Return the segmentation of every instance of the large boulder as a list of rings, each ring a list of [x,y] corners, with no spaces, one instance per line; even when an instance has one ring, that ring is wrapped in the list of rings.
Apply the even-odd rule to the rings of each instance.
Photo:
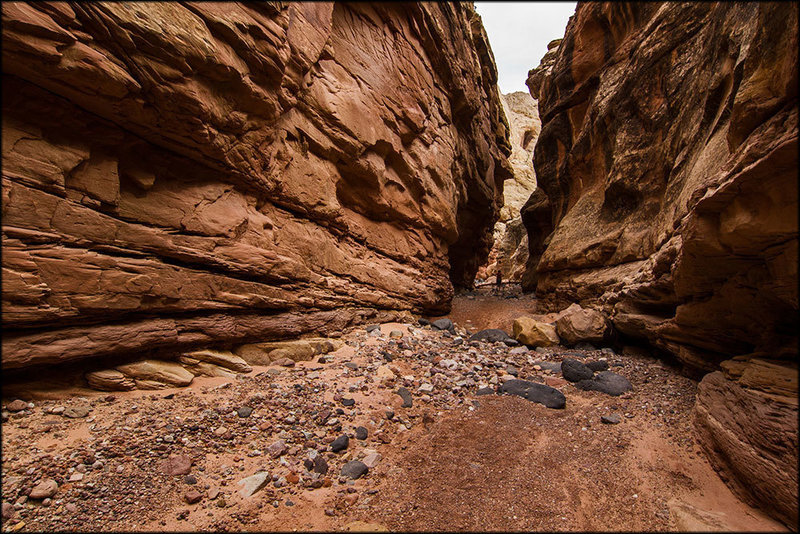
[[[549,408],[562,409],[566,406],[566,399],[563,393],[552,387],[534,382],[517,379],[511,379],[504,382],[500,387],[498,392],[519,396],[533,402],[542,404]]]
[[[584,308],[577,304],[573,304],[560,313],[560,317],[555,321],[557,335],[569,346],[582,342],[598,344],[608,339],[610,332],[610,324],[603,313],[596,310]]]
[[[561,371],[564,378],[565,379],[571,382],[577,382],[593,378],[594,372],[591,368],[579,361],[571,358],[565,358],[561,363]]]
[[[578,389],[601,392],[613,396],[618,396],[633,389],[632,385],[628,379],[617,373],[610,371],[603,371],[595,373],[593,377],[576,382],[575,385]]]
[[[549,323],[541,322],[529,317],[519,317],[513,321],[512,328],[514,338],[521,343],[530,347],[545,347],[559,344],[560,342],[555,326]]]
[[[177,362],[163,360],[147,359],[115,366],[115,369],[135,382],[137,387],[141,389],[161,389],[166,387],[187,386],[192,382],[194,375]]]
[[[2,4],[3,255],[3,370],[103,356],[125,357],[145,351],[183,352],[199,345],[233,346],[314,334],[327,335],[364,322],[385,323],[402,317],[404,311],[439,316],[448,312],[455,287],[468,287],[488,254],[506,180],[510,177],[508,127],[498,93],[496,67],[486,34],[471,3],[346,3],[342,2],[170,3],[143,2],[96,4],[6,2]]]

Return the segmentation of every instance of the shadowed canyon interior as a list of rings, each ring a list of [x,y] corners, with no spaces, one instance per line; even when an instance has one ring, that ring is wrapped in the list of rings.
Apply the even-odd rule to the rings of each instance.
[[[455,292],[499,272],[536,296],[541,311],[558,312],[575,303],[602,313],[613,329],[613,341],[647,344],[699,382],[692,423],[710,461],[739,496],[787,525],[797,524],[798,186],[798,3],[580,3],[565,32],[528,76],[529,93],[499,94],[494,57],[481,21],[470,3],[13,3],[3,3],[2,158],[3,370],[22,372],[101,360],[116,361],[316,335],[335,336],[350,326],[447,314]]]

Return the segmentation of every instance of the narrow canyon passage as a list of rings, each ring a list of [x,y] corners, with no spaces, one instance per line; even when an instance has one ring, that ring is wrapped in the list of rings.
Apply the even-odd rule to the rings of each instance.
[[[545,35],[545,4],[510,4],[495,18],[492,4],[411,2],[108,3],[8,2],[2,4],[2,531],[793,531],[798,522],[798,4],[788,3],[590,2],[569,6],[555,33],[535,45],[515,44],[525,64],[509,87],[500,35]]]

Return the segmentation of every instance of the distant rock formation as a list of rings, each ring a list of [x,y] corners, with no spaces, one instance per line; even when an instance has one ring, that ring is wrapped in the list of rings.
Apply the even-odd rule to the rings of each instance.
[[[469,4],[406,3],[366,4],[264,2],[252,3],[3,3],[3,169],[3,369],[99,356],[149,353],[334,332],[353,322],[385,320],[403,311],[448,312],[454,285],[469,285],[489,252],[492,227],[502,204],[502,182],[509,177],[507,129],[500,107],[495,64],[480,19]]]
[[[643,340],[676,357],[699,376],[709,372],[699,386],[696,420],[704,444],[714,462],[741,493],[792,526],[797,522],[797,457],[798,229],[798,3],[589,3],[580,3],[556,52],[529,74],[528,85],[539,104],[543,127],[533,157],[541,195],[535,200],[537,217],[525,219],[530,239],[542,240],[543,252],[524,276],[525,285],[554,310],[576,302],[605,309],[618,333]]]
[[[487,266],[479,270],[478,278],[493,278],[499,270],[504,280],[519,281],[523,274],[528,260],[528,237],[522,220],[520,211],[536,186],[536,179],[533,167],[533,151],[541,126],[536,101],[528,94],[522,91],[501,95],[501,100],[505,114],[509,122],[512,151],[509,161],[513,173],[512,177],[504,182],[504,205],[500,212],[500,217],[494,228],[494,244],[490,252]]]

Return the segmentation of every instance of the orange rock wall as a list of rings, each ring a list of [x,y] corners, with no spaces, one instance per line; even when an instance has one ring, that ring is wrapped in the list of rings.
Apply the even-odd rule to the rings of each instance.
[[[455,285],[468,285],[487,254],[509,170],[506,158],[510,151],[496,87],[496,69],[481,22],[469,4],[211,3],[148,3],[3,2],[3,178],[3,368],[15,368],[103,355],[132,354],[335,331],[351,323],[393,316],[402,311],[447,312]]]
[[[798,501],[797,484],[798,224],[798,3],[588,3],[580,3],[556,52],[530,73],[528,84],[538,102],[543,127],[533,154],[538,184],[547,197],[529,200],[527,224],[533,259],[522,282],[554,310],[576,301],[606,310],[619,334],[644,341],[678,359],[700,379],[695,421],[708,456],[741,494],[787,523],[796,526]]]

